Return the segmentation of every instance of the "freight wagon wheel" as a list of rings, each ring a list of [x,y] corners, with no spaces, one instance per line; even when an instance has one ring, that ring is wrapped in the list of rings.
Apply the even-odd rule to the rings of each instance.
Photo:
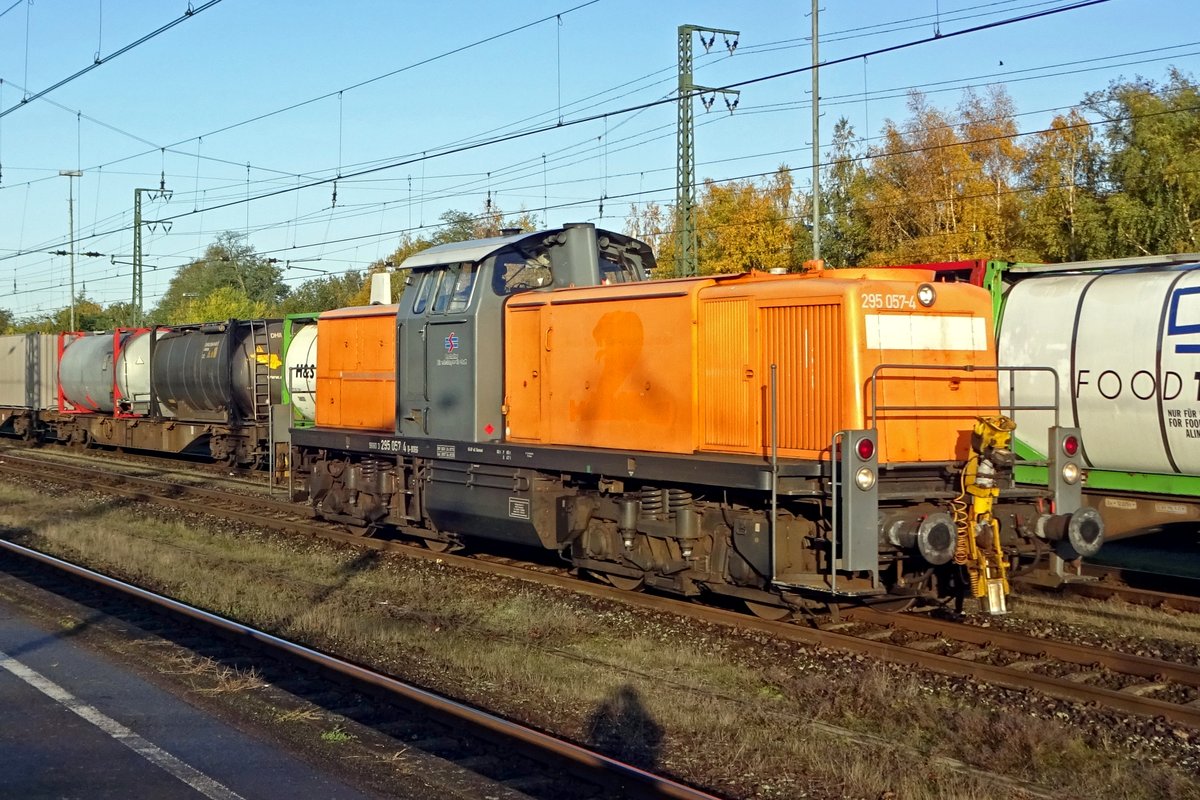
[[[778,621],[786,619],[793,613],[791,608],[747,600],[744,603],[747,609],[754,615],[760,618],[772,621]]]
[[[461,542],[455,541],[446,541],[431,539],[422,539],[422,543],[426,548],[435,553],[446,553],[461,549],[463,546]]]

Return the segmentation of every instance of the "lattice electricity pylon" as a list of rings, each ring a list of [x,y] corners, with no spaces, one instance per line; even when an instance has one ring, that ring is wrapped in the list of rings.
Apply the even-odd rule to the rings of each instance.
[[[696,226],[695,221],[695,166],[693,140],[692,98],[699,94],[706,110],[710,109],[718,93],[725,95],[726,106],[731,113],[736,108],[739,90],[704,87],[692,82],[692,34],[698,33],[706,52],[713,46],[717,34],[721,34],[731,55],[736,49],[740,32],[692,25],[681,25],[678,29],[679,74],[678,78],[677,185],[675,232],[676,243],[674,269],[676,275],[695,275],[698,270]],[[706,100],[703,93],[711,93]],[[734,96],[733,103],[729,99],[730,95]]]
[[[143,262],[142,231],[143,225],[153,226],[159,224],[159,220],[143,223],[141,211],[142,194],[147,193],[151,201],[159,199],[169,200],[172,194],[171,190],[165,190],[165,179],[160,181],[160,187],[156,189],[136,188],[135,192],[133,234],[133,256],[132,263],[133,267],[132,306],[136,315],[135,325],[141,324],[143,314]],[[170,223],[161,223],[168,227]]]

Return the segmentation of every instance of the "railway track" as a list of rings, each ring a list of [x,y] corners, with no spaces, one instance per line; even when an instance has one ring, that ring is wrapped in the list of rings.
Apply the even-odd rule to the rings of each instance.
[[[1095,565],[1085,565],[1084,574],[1099,579],[1091,583],[1072,584],[1068,586],[1069,591],[1080,596],[1098,599],[1114,598],[1133,604],[1154,607],[1165,607],[1189,613],[1200,613],[1200,580],[1189,578],[1157,575],[1124,568]],[[1150,581],[1173,590],[1164,591],[1142,588]]]
[[[124,475],[112,476],[112,485],[99,486],[93,470],[14,457],[5,459],[0,469],[106,491],[187,511],[212,514],[278,530],[299,532],[378,549],[395,549],[413,557],[438,560],[464,568],[538,582],[647,609],[689,617],[728,627],[754,631],[785,640],[857,653],[875,658],[1027,690],[1071,701],[1095,704],[1130,714],[1159,717],[1200,730],[1200,667],[1180,664],[912,614],[893,614],[856,608],[845,621],[832,621],[818,628],[768,620],[667,597],[627,592],[577,579],[562,569],[497,557],[453,555],[351,533],[337,526],[306,518],[303,507],[277,500]]]
[[[77,584],[84,584],[88,604],[118,618],[135,619],[137,626],[187,646],[216,661],[236,662],[244,667],[248,661],[259,674],[279,677],[271,683],[296,684],[299,667],[304,695],[321,697],[323,705],[337,707],[338,713],[396,738],[407,748],[415,748],[483,778],[487,795],[512,800],[523,797],[610,800],[621,798],[670,798],[674,800],[718,800],[714,795],[614,759],[596,751],[500,717],[364,667],[312,649],[5,540],[0,540],[0,567],[19,578],[80,600]]]

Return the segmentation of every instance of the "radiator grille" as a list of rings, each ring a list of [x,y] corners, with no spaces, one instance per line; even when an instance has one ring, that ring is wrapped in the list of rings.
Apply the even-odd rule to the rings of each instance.
[[[822,450],[827,448],[833,432],[842,428],[846,366],[844,327],[841,304],[826,304],[764,307],[760,310],[762,345],[762,384],[768,388],[764,393],[763,428],[764,445],[770,447],[770,365],[777,364],[778,446],[786,450]]]

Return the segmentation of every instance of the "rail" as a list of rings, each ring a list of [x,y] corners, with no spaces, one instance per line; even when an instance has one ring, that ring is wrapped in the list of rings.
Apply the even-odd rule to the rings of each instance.
[[[791,623],[763,620],[727,610],[648,593],[633,593],[580,580],[559,568],[525,564],[506,558],[477,554],[471,557],[399,545],[390,541],[357,536],[332,526],[301,522],[294,518],[277,518],[263,511],[283,510],[287,504],[234,494],[234,500],[255,502],[257,513],[240,512],[218,506],[213,499],[219,492],[169,484],[171,497],[158,496],[153,490],[159,481],[128,478],[124,492],[141,500],[195,510],[249,522],[268,528],[316,535],[362,547],[402,552],[406,557],[455,566],[486,574],[533,582],[657,612],[675,614],[729,628],[752,631],[799,644],[829,648],[934,671],[1042,692],[1046,695],[1079,702],[1088,702],[1126,713],[1158,717],[1200,728],[1200,706],[1140,696],[1136,691],[1114,689],[1082,681],[931,652],[899,642],[801,626]],[[938,638],[973,641],[976,647],[985,646],[996,631],[992,627],[968,629],[943,621],[925,634]],[[1182,665],[1172,662],[1150,662],[1135,658],[1114,669],[1136,676],[1179,673]],[[1030,638],[1025,644],[1008,639],[1003,646],[1031,655],[1042,654],[1055,645],[1055,640]],[[1074,648],[1073,663],[1115,659],[1108,648],[1090,646],[1085,654]],[[882,621],[890,627],[905,628],[924,624],[907,615],[889,615]],[[95,469],[79,469],[78,485],[97,488]],[[6,455],[0,471],[25,472],[16,466],[28,459]],[[1190,667],[1196,677],[1181,676],[1187,685],[1200,687],[1200,671]],[[189,508],[179,495],[194,495],[201,499]],[[100,491],[113,492],[121,489],[105,486]]]
[[[554,761],[565,764],[594,780],[617,785],[629,796],[641,798],[672,798],[676,800],[720,800],[716,796],[548,734],[369,669],[88,569],[0,538],[0,550],[28,559],[147,603],[249,642],[383,691],[406,702],[490,736],[513,742]]]

